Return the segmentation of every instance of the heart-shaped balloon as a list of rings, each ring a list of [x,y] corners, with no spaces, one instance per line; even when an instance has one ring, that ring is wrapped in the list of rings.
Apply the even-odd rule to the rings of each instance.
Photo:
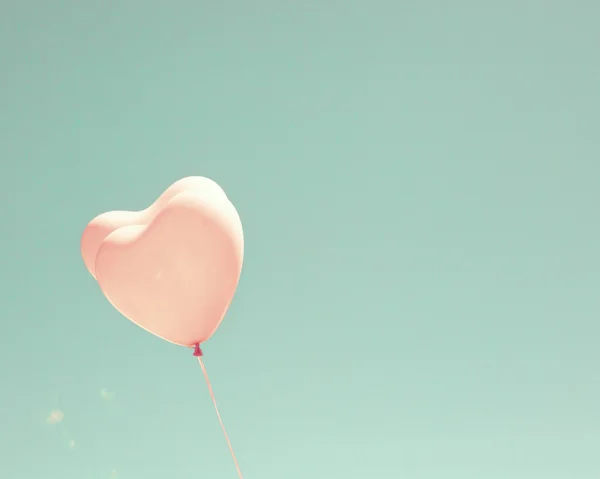
[[[81,250],[87,268],[96,279],[102,291],[115,308],[137,325],[166,340],[179,345],[191,347],[208,339],[218,327],[226,312],[236,290],[242,268],[244,248],[242,225],[236,209],[219,186],[210,179],[199,177],[189,177],[174,183],[148,208],[140,212],[120,211],[105,213],[92,220],[82,235]]]

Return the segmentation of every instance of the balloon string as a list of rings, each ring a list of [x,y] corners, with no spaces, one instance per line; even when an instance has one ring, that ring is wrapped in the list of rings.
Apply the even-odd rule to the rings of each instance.
[[[237,473],[240,479],[243,479],[241,471],[229,438],[218,408],[217,404],[210,380],[203,362],[201,356],[197,356],[208,387],[209,393],[211,398],[219,421],[232,457],[237,471]]]

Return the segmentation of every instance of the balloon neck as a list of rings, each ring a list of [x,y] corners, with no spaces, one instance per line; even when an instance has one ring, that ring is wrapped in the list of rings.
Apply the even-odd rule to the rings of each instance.
[[[203,353],[200,347],[199,343],[194,345],[194,351],[193,355],[196,357],[202,357],[203,355]]]

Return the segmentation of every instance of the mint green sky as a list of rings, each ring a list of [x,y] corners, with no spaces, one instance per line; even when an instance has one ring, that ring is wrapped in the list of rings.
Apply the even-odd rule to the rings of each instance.
[[[205,345],[206,363],[245,479],[589,479],[600,477],[600,222],[600,56],[599,3],[590,1],[290,1],[286,2],[100,1],[4,1],[0,5],[0,140],[2,305],[0,478],[118,479],[235,478],[234,470],[198,366],[189,351],[158,340],[122,318],[103,297],[79,257],[80,233],[91,218],[104,210],[144,208],[173,181],[188,175],[209,176],[221,184],[238,208],[246,231],[246,262],[236,298],[218,333]],[[63,422],[50,426],[45,420],[54,408],[64,411]],[[103,387],[115,395],[110,401],[101,396]]]

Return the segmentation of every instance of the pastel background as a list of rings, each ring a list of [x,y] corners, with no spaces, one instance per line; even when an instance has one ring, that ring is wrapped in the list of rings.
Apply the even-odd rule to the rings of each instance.
[[[235,473],[197,363],[187,350],[164,343],[124,320],[105,300],[79,258],[79,236],[90,218],[105,210],[144,208],[173,181],[188,175],[210,176],[222,185],[239,210],[246,229],[246,261],[237,296],[220,330],[205,346],[207,368],[246,479],[365,478],[444,479],[597,479],[600,475],[600,222],[599,3],[590,1],[286,1],[5,1],[0,2],[0,170],[1,220],[0,478],[118,479],[233,478]]]

